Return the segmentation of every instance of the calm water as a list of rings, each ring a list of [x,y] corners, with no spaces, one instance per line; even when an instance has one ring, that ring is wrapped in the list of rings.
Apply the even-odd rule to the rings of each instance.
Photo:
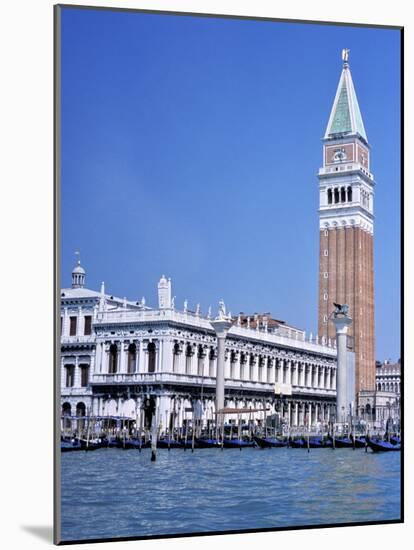
[[[400,519],[400,453],[366,453],[362,450],[342,449],[313,449],[309,454],[303,449],[260,449],[227,450],[203,449],[194,452],[178,450],[158,450],[156,463],[150,463],[150,449],[140,452],[134,450],[102,449],[91,452],[75,452],[62,454],[62,539],[66,540],[243,529],[272,528],[287,526]]]

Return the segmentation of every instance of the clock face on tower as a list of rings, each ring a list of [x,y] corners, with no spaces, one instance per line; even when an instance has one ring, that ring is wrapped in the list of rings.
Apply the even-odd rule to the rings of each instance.
[[[346,160],[347,158],[347,156],[344,148],[339,149],[335,150],[333,157],[333,161],[336,162],[342,162]]]
[[[325,166],[331,164],[335,164],[345,162],[353,162],[355,155],[355,143],[339,143],[341,144],[327,145],[325,147],[325,151],[324,155],[325,161]]]

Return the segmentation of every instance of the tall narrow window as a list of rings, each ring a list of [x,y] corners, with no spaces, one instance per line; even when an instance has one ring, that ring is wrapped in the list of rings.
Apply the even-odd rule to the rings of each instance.
[[[73,365],[66,365],[66,387],[73,387],[74,385],[74,378],[75,366]]]
[[[89,380],[89,365],[87,364],[82,364],[80,365],[81,373],[81,386],[84,387],[88,386]]]
[[[335,188],[334,193],[334,203],[339,203],[339,189],[337,188]]]
[[[341,202],[346,202],[346,198],[345,189],[343,186],[341,189]]]
[[[148,371],[149,373],[153,373],[155,372],[156,360],[156,347],[154,342],[150,342],[147,347],[148,353]]]
[[[127,371],[128,373],[132,373],[135,372],[136,368],[136,356],[137,352],[135,343],[131,343],[128,348],[128,352]]]
[[[60,333],[62,336],[63,322],[63,318],[61,315],[60,320]]]
[[[332,204],[332,189],[328,189],[327,194],[328,200],[328,204]]]
[[[108,373],[113,374],[117,372],[117,358],[118,354],[117,345],[115,344],[111,344],[109,351],[109,366]]]
[[[91,334],[92,316],[88,315],[84,317],[84,335],[89,335]]]
[[[74,336],[76,335],[77,325],[77,317],[75,316],[71,316],[70,319],[70,336]]]
[[[349,186],[347,191],[348,197],[348,202],[352,202],[352,187]]]

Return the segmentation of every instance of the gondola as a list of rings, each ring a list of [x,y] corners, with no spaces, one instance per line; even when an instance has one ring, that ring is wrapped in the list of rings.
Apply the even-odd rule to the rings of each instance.
[[[353,448],[354,446],[352,439],[349,437],[337,437],[333,438],[332,436],[328,436],[329,439],[333,442],[333,446],[335,446],[335,448]]]
[[[391,437],[390,438],[390,444],[391,442],[394,446],[395,445],[401,444],[401,438],[398,436],[393,436]]]
[[[124,449],[139,449],[146,448],[150,446],[150,442],[148,440],[146,443],[144,439],[136,438],[129,438],[124,440],[121,440],[121,447]]]
[[[198,448],[217,448],[221,446],[221,441],[217,440],[218,439],[204,438],[195,438],[195,443],[197,444]]]
[[[379,439],[367,439],[368,446],[375,452],[401,451],[401,444],[395,444],[395,445],[390,442],[381,440]]]
[[[287,440],[284,440],[276,438],[263,437],[253,436],[253,438],[255,442],[259,448],[269,448],[286,447],[287,445]]]
[[[162,438],[164,439],[159,439],[157,442],[157,448],[166,449],[178,449],[178,448],[182,449],[183,447],[184,442],[182,442],[175,440],[167,438]],[[190,448],[191,446],[191,440],[186,442],[190,444]]]
[[[252,447],[256,446],[254,441],[239,439],[234,438],[236,439],[224,439],[223,442],[223,446],[226,448],[241,448]]]
[[[323,437],[310,437],[309,440],[309,444],[306,439],[305,437],[305,446],[306,446],[313,449],[318,448],[331,448],[332,446],[332,441],[328,439],[324,439]]]
[[[351,436],[351,439],[355,448],[364,448],[366,445],[366,440],[365,436]]]
[[[80,439],[79,441],[82,450],[90,451],[102,448],[103,445],[101,440],[92,440]]]
[[[289,446],[293,448],[307,448],[307,442],[302,438],[294,438],[296,439],[291,439],[289,442]]]
[[[75,440],[67,440],[63,439],[65,440],[61,440],[61,452],[65,452],[82,450],[82,447],[80,441],[73,439]]]

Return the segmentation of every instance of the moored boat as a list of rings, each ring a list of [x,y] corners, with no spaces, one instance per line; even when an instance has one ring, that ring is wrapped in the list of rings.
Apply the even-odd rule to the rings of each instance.
[[[393,444],[390,442],[379,439],[367,439],[368,446],[375,452],[400,451],[401,449],[401,444]]]
[[[61,440],[61,452],[65,452],[82,450],[82,447],[80,441],[75,439],[71,440],[63,439],[65,440]]]
[[[221,446],[221,441],[217,440],[218,439],[206,438],[195,438],[196,445],[200,448],[216,448]]]
[[[278,438],[263,437],[253,436],[253,438],[258,447],[263,448],[269,448],[286,447],[287,445],[287,440],[278,439]]]
[[[304,440],[303,438],[294,438],[289,441],[289,446],[293,448],[307,448],[307,444]]]
[[[223,442],[223,446],[226,448],[239,448],[252,447],[256,446],[254,441],[239,439],[234,438],[236,439],[224,439]]]
[[[162,438],[157,441],[157,448],[168,449],[177,449],[179,448],[182,449],[184,444],[179,441],[167,438]],[[187,442],[190,443],[190,448],[191,446],[191,440]]]
[[[340,437],[335,437],[329,436],[329,438],[332,442],[332,445],[336,448],[353,448],[354,444],[351,438],[346,436]]]

